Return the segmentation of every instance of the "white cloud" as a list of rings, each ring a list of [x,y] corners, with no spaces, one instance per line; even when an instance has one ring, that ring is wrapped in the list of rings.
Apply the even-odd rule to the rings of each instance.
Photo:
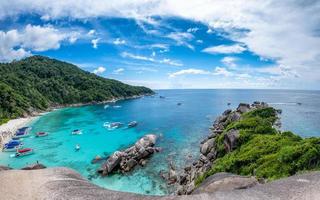
[[[196,27],[193,28],[191,28],[187,29],[187,32],[190,33],[195,33],[200,29]]]
[[[213,75],[217,75],[230,76],[235,75],[233,73],[224,68],[220,67],[216,67],[213,73]]]
[[[125,70],[124,68],[119,68],[115,70],[114,69],[113,74],[114,74],[118,75],[123,73]]]
[[[173,61],[167,58],[165,58],[161,60],[158,62],[171,65],[176,66],[183,66],[183,64],[179,62]]]
[[[210,27],[206,32],[209,34],[213,33],[213,31]]]
[[[235,63],[237,60],[237,59],[238,58],[234,57],[227,56],[222,59],[221,60],[222,63],[226,66],[230,68],[234,68],[238,65]]]
[[[130,53],[126,52],[122,52],[121,55],[123,57],[128,58],[126,57],[138,60],[140,60],[154,62],[155,62],[155,59],[153,58],[148,57],[139,55],[137,55]]]
[[[93,29],[92,29],[87,33],[88,36],[92,36],[97,32]]]
[[[178,45],[185,46],[193,50],[194,50],[194,47],[187,42],[191,40],[195,37],[190,33],[186,32],[172,32],[168,34],[167,37],[171,39],[176,41]]]
[[[112,44],[118,45],[122,45],[126,44],[126,41],[124,40],[120,40],[122,39],[118,38],[112,42],[114,43]]]
[[[149,57],[145,56],[137,55],[130,53],[126,52],[122,52],[120,55],[125,58],[129,58],[137,60],[147,61],[157,63],[170,65],[175,66],[182,66],[184,65],[180,62],[171,60],[172,59],[164,58],[160,60],[158,60],[153,57]]]
[[[196,40],[197,43],[202,44],[203,42],[203,40]]]
[[[247,49],[241,45],[237,44],[233,44],[235,45],[221,45],[209,47],[202,50],[202,52],[213,54],[230,54],[241,53]]]
[[[35,26],[28,24],[24,29],[20,30],[13,29],[6,32],[0,30],[0,61],[5,62],[10,61],[14,59],[19,59],[28,56],[30,56],[32,51],[38,52],[45,51],[51,49],[56,49],[60,48],[61,42],[66,40],[71,43],[76,41],[78,36],[77,32],[66,32],[56,29],[51,26]]]
[[[92,72],[95,74],[100,74],[106,71],[106,68],[101,66],[97,68]]]
[[[186,69],[182,70],[172,73],[169,74],[169,77],[172,78],[176,77],[177,76],[191,74],[196,75],[200,75],[198,74],[203,75],[210,74],[210,72],[205,70],[199,69],[189,68],[191,69]]]
[[[98,47],[98,43],[100,40],[100,38],[95,38],[97,39],[93,39],[91,40],[92,46],[93,48],[97,49]]]

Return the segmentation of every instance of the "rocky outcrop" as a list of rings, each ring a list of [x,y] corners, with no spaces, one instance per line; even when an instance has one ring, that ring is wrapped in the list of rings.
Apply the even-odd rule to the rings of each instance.
[[[268,200],[272,199],[285,200],[316,200],[320,199],[320,172],[315,171],[286,178],[274,181],[264,184],[256,184],[251,187],[246,187],[249,183],[242,187],[235,183],[236,179],[231,178],[219,179],[211,183],[221,180],[228,180],[219,183],[229,188],[225,190],[222,188],[212,187],[216,192],[207,191],[195,194],[180,196],[149,196],[123,192],[108,190],[95,185],[83,178],[76,172],[67,168],[48,168],[44,169],[27,171],[25,170],[8,170],[0,172],[0,199],[21,200],[32,200],[36,199],[51,200],[76,199],[79,200],[128,200],[126,199],[135,200],[227,200]],[[209,183],[207,188],[211,187]]]
[[[229,173],[217,173],[205,179],[204,182],[199,185],[192,193],[193,194],[208,193],[213,193],[219,191],[229,191],[239,189],[245,189],[250,188],[260,183],[258,181],[255,177],[242,176],[236,175]]]
[[[266,103],[257,101],[251,104],[240,103],[236,110],[227,109],[215,120],[212,129],[211,127],[211,132],[206,139],[201,142],[200,147],[200,156],[198,160],[194,161],[192,165],[187,167],[180,173],[176,182],[177,192],[178,195],[186,194],[190,194],[195,188],[195,179],[211,169],[213,163],[217,156],[217,147],[216,145],[215,138],[225,132],[223,142],[225,151],[230,152],[237,148],[238,140],[240,135],[238,130],[232,129],[226,132],[225,129],[230,123],[238,121],[241,119],[241,115],[254,109],[269,107]]]
[[[157,138],[156,135],[150,134],[148,134],[143,137],[136,142],[133,146],[125,150],[121,151],[117,151],[106,160],[101,166],[98,170],[98,173],[104,176],[105,176],[116,171],[123,173],[131,171],[135,166],[139,165],[144,166],[146,162],[145,163],[145,159],[152,155],[153,153],[161,151],[159,147],[154,147]]]
[[[0,166],[0,171],[9,170],[13,169],[12,168],[5,166]]]
[[[237,142],[240,135],[238,130],[232,129],[233,130],[229,130],[224,136],[224,145],[226,152],[230,152],[234,150],[237,146]]]
[[[33,164],[22,168],[20,169],[24,170],[35,170],[42,169],[46,168],[46,166],[42,164],[38,163]]]

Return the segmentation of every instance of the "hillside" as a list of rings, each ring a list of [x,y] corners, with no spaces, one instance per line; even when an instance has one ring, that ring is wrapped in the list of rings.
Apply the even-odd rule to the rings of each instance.
[[[103,78],[89,72],[80,69],[75,65],[46,57],[40,56],[33,56],[22,60],[9,63],[0,63],[0,124],[10,119],[18,117],[29,113],[34,110],[44,110],[51,106],[65,104],[83,103],[98,102],[108,100],[115,98],[121,98],[130,97],[135,95],[150,94],[154,92],[146,87],[131,86],[115,80]]]

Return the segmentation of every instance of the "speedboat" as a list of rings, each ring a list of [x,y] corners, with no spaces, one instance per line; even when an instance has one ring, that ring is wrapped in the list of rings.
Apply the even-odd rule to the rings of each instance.
[[[10,141],[8,143],[4,144],[3,151],[6,152],[10,152],[15,151],[20,148],[22,147],[22,143],[19,141],[14,140]]]
[[[120,127],[123,126],[123,123],[119,122],[112,122],[114,123],[105,122],[103,126],[108,128],[111,129],[115,129]]]
[[[110,124],[110,128],[118,128],[122,126],[124,124],[120,122],[115,122]]]
[[[19,138],[28,137],[29,135],[29,133],[31,129],[31,127],[24,127],[19,129],[18,129],[15,134],[14,137],[15,138]]]
[[[78,143],[75,147],[75,151],[79,151],[80,149],[80,145]]]
[[[48,133],[46,132],[38,132],[37,134],[36,132],[36,137],[43,137],[48,136]]]
[[[138,122],[137,121],[133,121],[128,124],[128,128],[130,128],[134,127],[138,125]]]
[[[82,131],[80,129],[77,129],[73,130],[71,134],[74,135],[78,135],[82,134]]]
[[[29,148],[25,148],[23,149],[18,149],[15,155],[15,157],[19,157],[29,155],[33,153],[33,149]]]

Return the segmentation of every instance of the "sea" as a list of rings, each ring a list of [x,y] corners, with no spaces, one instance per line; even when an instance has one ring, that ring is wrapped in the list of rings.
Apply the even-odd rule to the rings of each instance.
[[[274,107],[282,110],[281,118],[282,130],[289,130],[303,137],[315,137],[320,136],[320,91],[272,90],[242,90],[224,89],[210,90],[203,89],[193,90],[157,90],[155,95],[135,99],[119,101],[114,103],[65,108],[56,110],[42,116],[30,124],[32,128],[31,136],[23,139],[24,147],[34,148],[34,154],[23,157],[13,157],[13,152],[0,152],[0,165],[5,165],[15,168],[20,168],[38,161],[49,167],[68,167],[74,169],[91,182],[99,186],[113,190],[131,192],[150,195],[165,195],[171,192],[165,181],[161,178],[160,173],[167,170],[170,162],[178,169],[196,160],[199,154],[200,141],[208,135],[214,119],[227,109],[235,109],[239,103],[251,103],[255,101],[263,101]],[[117,174],[101,177],[96,175],[96,171],[102,163],[92,164],[91,160],[98,155],[104,157],[111,155],[115,151],[127,148],[134,144],[138,139],[149,133],[157,134],[158,138],[156,146],[161,147],[162,151],[153,155],[147,162],[146,166],[142,167],[138,166],[133,171],[126,174]],[[105,126],[113,122],[120,122],[125,125],[116,129],[111,129]],[[34,136],[38,132],[49,132],[48,136],[38,138]],[[138,126],[131,128],[126,126],[132,121],[138,121]],[[72,135],[71,133],[75,128],[82,131],[82,135]],[[76,145],[80,145],[80,151],[75,150]]]

